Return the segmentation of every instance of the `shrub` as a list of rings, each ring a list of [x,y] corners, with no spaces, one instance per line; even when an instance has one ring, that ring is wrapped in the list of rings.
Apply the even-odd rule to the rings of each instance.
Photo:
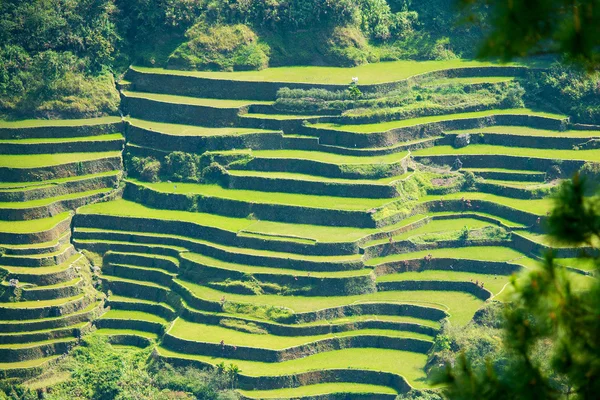
[[[267,67],[269,60],[269,49],[266,44],[259,42],[257,35],[248,26],[240,24],[232,25],[225,25],[219,24],[210,26],[203,22],[199,22],[186,32],[187,42],[181,45],[169,58],[168,67],[196,70],[221,70],[225,71],[242,70],[259,70]]]
[[[129,153],[126,156],[126,164],[128,167],[128,173],[135,178],[139,178],[145,181],[154,182],[158,182],[161,168],[161,163],[153,157],[148,157],[142,158],[134,156],[132,158]]]
[[[202,183],[213,183],[223,185],[225,185],[228,174],[224,167],[219,164],[213,161],[210,165],[202,170]]]
[[[351,67],[371,62],[378,62],[376,54],[371,52],[366,39],[359,29],[351,26],[339,27],[335,27],[324,44],[326,47],[321,50],[329,62],[335,65]]]
[[[161,163],[153,158],[151,161],[145,163],[140,173],[140,179],[150,182],[158,182],[161,168]]]
[[[176,181],[198,182],[198,167],[200,160],[198,155],[177,151],[169,154],[165,158],[164,172],[167,178]]]

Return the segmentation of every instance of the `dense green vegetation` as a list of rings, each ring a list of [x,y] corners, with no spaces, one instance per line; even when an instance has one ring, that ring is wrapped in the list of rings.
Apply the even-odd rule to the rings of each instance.
[[[116,399],[153,399],[157,400],[178,399],[191,399],[218,400],[237,399],[236,395],[230,390],[230,377],[227,373],[207,370],[175,368],[169,365],[158,362],[148,362],[149,351],[130,347],[114,346],[109,343],[108,336],[98,334],[86,338],[83,343],[56,367],[52,368],[26,386],[3,386],[0,395],[1,399],[37,399],[40,395],[47,399],[59,400],[68,398],[77,399],[109,400]],[[46,391],[45,386],[49,381],[53,384],[51,390]]]
[[[463,1],[468,7],[456,10],[452,1],[342,0],[37,0],[26,2],[11,0],[0,4],[0,313],[0,399],[173,399],[310,398],[445,399],[595,398],[598,390],[598,279],[600,151],[600,89],[595,64],[594,29],[581,29],[579,6],[594,14],[593,4],[582,0],[567,6],[552,0],[535,16],[515,16],[523,2]],[[508,64],[472,60],[478,41],[491,32],[482,52],[508,59],[531,52],[559,51],[589,70],[556,62],[562,54]],[[557,31],[555,20],[515,30],[522,38],[503,33],[502,24],[551,18],[550,12],[574,18]]]
[[[129,63],[174,69],[231,71],[258,70],[271,66],[316,64],[321,65],[348,66],[403,59],[460,61],[459,57],[473,57],[473,42],[481,39],[489,21],[490,4],[478,6],[473,13],[482,22],[479,26],[456,23],[461,20],[451,2],[441,1],[409,2],[374,0],[349,1],[291,0],[267,3],[260,1],[235,2],[198,0],[136,1],[105,0],[95,1],[36,0],[32,2],[5,1],[0,8],[2,23],[0,27],[0,113],[18,117],[69,118],[116,114],[120,101],[113,82]],[[597,120],[598,104],[588,101],[583,109],[580,100],[597,94],[595,79],[565,69],[539,76],[535,93],[583,121]]]

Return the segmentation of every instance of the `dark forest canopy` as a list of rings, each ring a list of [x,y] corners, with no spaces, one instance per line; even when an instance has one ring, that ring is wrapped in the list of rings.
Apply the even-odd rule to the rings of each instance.
[[[455,0],[268,0],[34,0],[30,1],[4,0],[0,5],[0,114],[16,117],[89,117],[116,113],[120,102],[113,80],[131,64],[190,70],[244,70],[286,65],[327,65],[348,66],[401,59],[438,60],[475,57],[480,49],[475,43],[483,43],[482,54],[509,59],[515,56],[549,52],[565,53],[589,67],[596,56],[599,24],[591,24],[597,17],[595,1],[583,2],[592,9],[592,19],[582,19],[584,30],[567,37],[566,28],[550,28],[538,19],[548,17],[547,13],[520,12],[527,2],[514,2],[514,9],[505,9],[503,3],[489,0],[478,2],[465,0],[462,9]],[[578,75],[559,76],[558,81],[581,81]],[[595,78],[590,84],[582,82],[584,97],[594,87]],[[568,92],[565,103],[570,104],[579,98]],[[517,30],[529,23],[533,24],[528,32]],[[558,24],[553,17],[548,23]]]

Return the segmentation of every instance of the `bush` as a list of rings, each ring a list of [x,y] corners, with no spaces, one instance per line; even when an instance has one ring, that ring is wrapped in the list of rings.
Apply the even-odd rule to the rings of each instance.
[[[595,124],[600,123],[600,71],[591,74],[556,63],[546,72],[532,74],[523,82],[532,101],[544,103],[572,117],[573,122],[589,124]]]
[[[178,68],[196,70],[220,70],[224,71],[243,70],[259,70],[268,67],[270,49],[266,44],[260,43],[256,34],[248,26],[240,24],[232,25],[219,25],[210,26],[203,22],[199,22],[186,32],[187,42],[183,44],[169,57],[168,64],[169,68]]]
[[[322,51],[324,55],[331,64],[341,66],[351,67],[371,62],[375,62],[379,61],[376,54],[371,51],[366,39],[360,29],[350,26],[342,27],[340,26],[333,29],[328,38],[324,43],[325,47]]]
[[[161,168],[161,163],[153,157],[147,157],[143,158],[137,157],[131,157],[129,153],[126,156],[126,161],[128,173],[135,178],[139,178],[145,181],[151,182],[155,182],[159,181],[159,177]]]
[[[120,99],[112,74],[107,70],[103,70],[96,74],[87,74],[87,64],[70,52],[56,52],[51,50],[30,56],[21,46],[9,46],[0,47],[0,111],[21,117],[54,118],[86,118],[112,114],[118,110]]]
[[[164,169],[164,173],[168,179],[175,181],[192,182],[198,182],[198,166],[200,162],[200,158],[198,155],[177,151],[179,152],[173,152],[165,157]]]

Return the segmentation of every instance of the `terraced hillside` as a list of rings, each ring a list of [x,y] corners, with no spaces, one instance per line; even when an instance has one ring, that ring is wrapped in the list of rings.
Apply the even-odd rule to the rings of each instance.
[[[102,295],[93,288],[87,259],[71,243],[72,219],[76,208],[95,201],[108,198],[119,184],[122,174],[122,152],[124,141],[121,118],[111,117],[91,120],[5,122],[0,124],[0,246],[0,274],[3,280],[0,290],[0,366],[7,377],[26,377],[38,373],[44,365],[55,360],[77,343],[78,338],[90,330],[92,320],[104,311]]]
[[[98,334],[107,334],[117,343],[154,347],[154,355],[176,365],[216,366],[234,364],[240,369],[237,382],[242,398],[334,398],[338,394],[386,399],[413,388],[427,387],[423,369],[431,344],[443,321],[465,325],[486,300],[503,298],[511,273],[538,267],[538,257],[550,244],[541,231],[556,185],[589,162],[600,161],[600,127],[571,124],[566,116],[494,103],[444,110],[425,107],[412,117],[397,117],[404,110],[351,116],[347,113],[282,109],[277,98],[278,88],[346,90],[338,81],[280,82],[277,72],[231,74],[213,73],[200,74],[132,68],[121,84],[128,173],[121,190],[111,191],[119,179],[121,138],[114,120],[61,122],[62,127],[4,126],[1,176],[16,183],[2,183],[3,264],[6,291],[2,311],[3,369],[9,375],[29,374],[54,355],[65,351],[93,317]],[[440,71],[428,65],[419,76],[406,72],[393,83],[378,78],[359,89],[383,97],[390,92],[424,86],[460,85],[464,90],[499,85],[525,76],[526,68],[467,65]],[[79,251],[102,256],[100,286],[109,298],[101,305],[79,267]],[[168,178],[164,173],[175,164],[175,152],[195,154],[198,180]],[[558,248],[557,255],[568,266],[578,249]],[[573,280],[586,284],[586,270],[572,266]],[[48,142],[66,154],[42,155]],[[160,163],[161,179],[148,175]],[[10,279],[19,279],[18,287],[10,287]],[[93,202],[109,194],[111,201]]]

